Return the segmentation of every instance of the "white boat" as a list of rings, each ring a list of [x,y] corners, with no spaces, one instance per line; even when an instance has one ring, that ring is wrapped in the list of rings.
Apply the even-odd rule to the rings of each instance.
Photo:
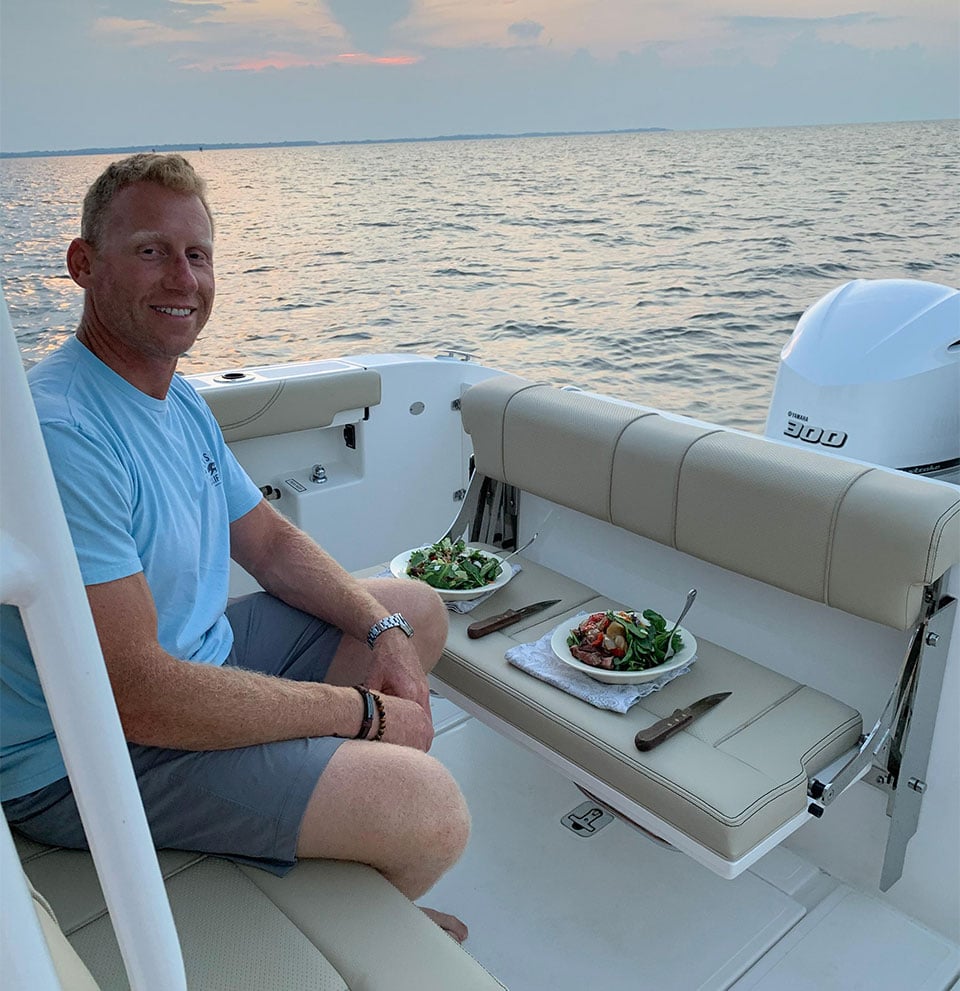
[[[435,754],[452,770],[467,796],[475,824],[466,855],[431,891],[429,903],[465,918],[471,930],[465,953],[371,871],[356,865],[300,864],[286,880],[178,850],[153,855],[9,322],[3,307],[2,592],[24,615],[95,855],[41,848],[2,829],[2,943],[4,988],[345,988],[372,991],[509,987],[513,991],[709,991],[956,989],[960,971],[960,656],[960,489],[951,481],[960,462],[960,292],[925,283],[893,281],[845,285],[809,310],[784,353],[764,438],[612,398],[531,383],[453,352],[435,357],[381,354],[190,376],[214,410],[234,452],[268,498],[351,570],[376,575],[400,552],[452,533],[489,548],[525,548],[513,579],[466,613],[452,613],[448,648],[434,676]],[[546,643],[580,614],[617,605],[677,615],[691,586],[699,595],[683,625],[696,639],[697,655],[687,672],[622,713],[599,709],[508,662],[523,645]],[[634,735],[703,695],[731,690],[730,698],[649,752],[637,750]],[[468,623],[554,597],[555,605],[478,640],[466,635]],[[26,877],[53,908],[35,913]],[[251,591],[251,578],[237,571],[232,592]],[[76,974],[61,984],[49,954]]]

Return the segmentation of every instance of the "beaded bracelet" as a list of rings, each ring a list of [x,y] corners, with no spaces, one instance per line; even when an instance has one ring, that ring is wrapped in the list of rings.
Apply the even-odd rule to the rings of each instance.
[[[370,692],[375,703],[379,719],[378,727],[373,739],[375,741],[380,741],[383,739],[386,727],[386,714],[384,704],[380,695],[375,692]]]
[[[375,703],[378,710],[380,709],[379,699],[375,702],[375,696],[367,689],[363,686],[357,685],[353,686],[360,695],[364,706],[364,710],[361,725],[355,739],[366,739],[371,728],[375,710]]]

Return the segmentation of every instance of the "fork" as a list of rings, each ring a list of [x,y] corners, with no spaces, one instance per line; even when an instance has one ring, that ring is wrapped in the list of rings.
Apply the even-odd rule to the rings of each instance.
[[[666,638],[667,652],[664,657],[664,662],[673,654],[672,643],[673,636],[685,616],[693,604],[697,594],[697,588],[689,589],[684,607],[672,628]]]

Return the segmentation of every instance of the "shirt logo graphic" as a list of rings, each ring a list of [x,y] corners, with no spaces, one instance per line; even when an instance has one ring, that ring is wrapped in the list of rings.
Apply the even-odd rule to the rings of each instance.
[[[209,480],[213,486],[219,486],[222,482],[218,467],[209,454],[205,452],[201,455],[204,463]]]

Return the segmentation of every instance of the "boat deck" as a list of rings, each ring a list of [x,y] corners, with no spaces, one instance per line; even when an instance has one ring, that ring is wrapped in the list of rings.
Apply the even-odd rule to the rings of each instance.
[[[579,807],[596,804],[531,752],[487,728],[445,698],[433,698],[437,735],[432,752],[453,772],[465,793],[473,815],[473,835],[464,858],[425,898],[426,904],[460,915],[471,929],[466,948],[507,986],[518,991],[570,991],[602,986],[603,991],[828,991],[949,988],[960,969],[960,952],[946,940],[905,916],[835,880],[786,849],[778,847],[737,879],[727,881],[619,819],[606,819]],[[586,828],[576,832],[562,823],[564,817],[576,810]]]

